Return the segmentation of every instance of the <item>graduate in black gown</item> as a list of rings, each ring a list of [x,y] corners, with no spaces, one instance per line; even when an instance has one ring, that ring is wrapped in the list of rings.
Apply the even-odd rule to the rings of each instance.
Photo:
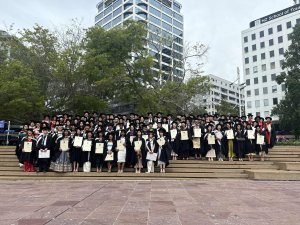
[[[50,165],[50,157],[52,149],[52,139],[50,135],[48,134],[49,130],[48,124],[47,126],[42,126],[42,133],[39,137],[37,141],[37,148],[38,154],[37,159],[38,157],[39,172],[48,172],[48,169]],[[47,152],[45,151],[50,151],[49,154],[49,158],[41,158],[39,154],[39,152]]]
[[[71,163],[73,164],[73,172],[78,172],[80,164],[82,161],[82,151],[83,137],[82,132],[80,128],[77,128],[74,136],[72,142],[72,148],[70,152]],[[79,144],[76,146],[74,144],[76,137],[80,137],[78,138],[82,139],[81,143],[77,143]]]
[[[142,134],[141,130],[137,130],[137,135],[133,140],[134,158],[134,164],[135,172],[137,173],[141,173],[141,169],[145,166],[146,166],[146,143],[144,139],[142,138]]]
[[[28,129],[27,131],[27,135],[22,139],[21,143],[21,147],[22,151],[20,159],[24,164],[24,172],[35,172],[35,169],[34,164],[36,160],[36,146],[37,142],[33,135],[33,131],[32,129]],[[24,147],[26,146],[24,145],[29,146],[31,151],[28,151],[24,150],[28,147]],[[28,148],[29,149],[29,147]]]
[[[189,158],[189,154],[191,146],[190,144],[191,142],[191,135],[190,130],[186,127],[186,123],[187,122],[183,121],[181,123],[181,128],[179,134],[178,132],[179,148],[179,157],[184,160],[188,160]],[[187,137],[183,137],[183,133],[186,132],[187,132]]]
[[[250,136],[252,132],[254,132],[256,131],[252,128],[251,123],[247,122],[246,129],[246,133],[245,133],[246,138],[245,143],[245,153],[247,154],[249,162],[250,161],[254,161],[254,156],[256,155],[255,150],[255,135],[251,136]]]
[[[245,146],[245,133],[243,129],[242,131],[242,126],[239,122],[236,126],[236,130],[234,134],[236,143],[236,154],[239,160],[239,161],[243,161]]]
[[[158,153],[158,158],[157,163],[160,168],[160,172],[163,173],[165,173],[165,169],[169,164],[169,156],[168,158],[169,153],[172,149],[171,150],[171,145],[170,145],[166,136],[166,132],[165,129],[160,129],[159,132],[159,136],[157,140],[158,146],[159,144]]]
[[[101,153],[97,153],[95,152],[94,156],[94,160],[96,167],[97,172],[102,172],[102,170],[104,163],[104,150],[107,149],[105,138],[105,136],[103,132],[98,132],[95,140],[95,145],[97,145],[97,143],[102,143],[103,145],[103,152]]]

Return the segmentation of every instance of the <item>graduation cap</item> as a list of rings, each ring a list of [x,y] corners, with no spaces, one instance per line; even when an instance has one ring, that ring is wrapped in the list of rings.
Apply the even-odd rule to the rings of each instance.
[[[255,126],[256,129],[261,127],[258,125]]]
[[[177,123],[178,122],[174,121],[173,120],[172,125],[175,124],[177,125]]]
[[[252,113],[248,113],[247,117],[248,116],[249,117],[253,117]]]
[[[168,114],[167,117],[172,117],[173,115],[172,114]]]
[[[166,132],[167,131],[163,128],[160,128],[159,131],[159,133],[161,133],[165,134]]]
[[[106,139],[110,139],[109,138],[110,135],[114,136],[116,134],[113,132],[109,132],[108,134],[107,132]]]
[[[272,118],[269,116],[264,118],[267,120],[268,120],[268,119],[272,121]]]
[[[208,130],[208,127],[212,127],[211,128],[214,126],[210,123],[209,124],[208,123],[206,127]]]

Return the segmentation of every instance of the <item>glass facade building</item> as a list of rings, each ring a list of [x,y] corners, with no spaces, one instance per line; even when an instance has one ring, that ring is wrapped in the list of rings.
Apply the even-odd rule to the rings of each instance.
[[[95,18],[95,24],[102,27],[107,30],[117,26],[122,25],[124,21],[129,20],[144,21],[147,23],[148,31],[148,42],[147,47],[149,54],[153,56],[155,60],[155,64],[153,70],[158,72],[162,70],[164,80],[169,78],[171,74],[172,80],[181,80],[183,76],[183,55],[184,45],[183,47],[184,39],[184,19],[181,10],[182,7],[180,3],[174,0],[102,0],[97,5],[98,12]]]

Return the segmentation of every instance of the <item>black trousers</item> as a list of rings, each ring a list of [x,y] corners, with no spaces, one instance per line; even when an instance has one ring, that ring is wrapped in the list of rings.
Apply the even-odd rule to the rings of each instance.
[[[49,167],[49,159],[39,159],[38,162],[39,168],[39,172],[47,172]]]

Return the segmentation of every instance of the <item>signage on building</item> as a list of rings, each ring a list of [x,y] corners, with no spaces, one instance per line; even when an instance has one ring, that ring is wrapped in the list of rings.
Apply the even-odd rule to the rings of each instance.
[[[256,26],[256,25],[265,23],[270,21],[284,16],[295,12],[298,11],[300,11],[300,4],[298,4],[293,6],[280,11],[274,13],[251,22],[250,24],[250,28]]]

